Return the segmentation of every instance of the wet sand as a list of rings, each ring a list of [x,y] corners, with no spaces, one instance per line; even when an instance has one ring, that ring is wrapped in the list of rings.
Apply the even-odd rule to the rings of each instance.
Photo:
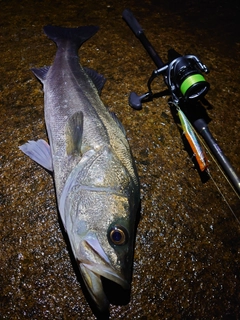
[[[129,92],[145,93],[147,80],[155,66],[141,45],[121,17],[123,9],[129,8],[133,11],[159,55],[166,61],[168,49],[172,47],[183,54],[195,54],[209,67],[210,73],[205,77],[212,87],[206,97],[208,104],[206,111],[211,120],[208,127],[240,176],[240,140],[239,135],[240,121],[239,60],[240,42],[238,17],[239,5],[237,1],[202,1],[198,5],[189,0],[182,3],[175,1],[102,1],[97,4],[93,1],[1,1],[0,24],[0,89],[1,103],[0,107],[1,189],[0,194],[1,234],[1,283],[1,319],[96,319],[84,295],[58,216],[52,177],[38,165],[29,159],[17,147],[30,139],[47,139],[43,113],[43,94],[41,86],[29,69],[51,64],[56,51],[55,45],[43,34],[42,27],[49,24],[73,27],[92,24],[100,27],[99,32],[82,46],[80,53],[82,65],[93,68],[105,76],[108,80],[102,92],[102,100],[119,118],[125,127],[140,176],[142,205],[136,240],[131,299],[127,305],[110,307],[110,319],[239,319],[240,311],[240,226],[211,180],[203,183],[186,148],[182,134],[172,115],[165,96],[146,103],[141,111],[132,110],[128,105]],[[240,202],[210,157],[209,169],[235,214],[240,220]],[[154,82],[154,91],[166,89],[161,77]]]

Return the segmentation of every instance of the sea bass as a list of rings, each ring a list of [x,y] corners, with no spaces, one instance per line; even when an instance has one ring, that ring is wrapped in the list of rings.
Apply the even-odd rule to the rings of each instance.
[[[78,264],[82,277],[91,296],[100,310],[105,310],[109,303],[103,289],[101,277],[106,278],[118,284],[124,288],[129,289],[131,278],[134,240],[137,214],[140,200],[139,181],[136,169],[124,128],[116,116],[107,109],[100,99],[99,94],[105,82],[105,78],[91,69],[83,68],[79,63],[78,48],[87,40],[97,32],[98,27],[92,26],[73,28],[66,28],[47,25],[44,29],[45,34],[57,44],[57,52],[52,66],[32,70],[35,75],[43,84],[45,121],[50,145],[43,140],[30,141],[19,147],[23,152],[46,169],[53,171],[58,207],[63,224],[69,238],[72,250]]]

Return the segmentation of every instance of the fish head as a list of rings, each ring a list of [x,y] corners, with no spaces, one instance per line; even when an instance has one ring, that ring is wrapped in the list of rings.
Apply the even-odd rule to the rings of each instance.
[[[69,237],[72,249],[86,287],[99,310],[107,309],[109,304],[108,299],[104,291],[104,287],[102,282],[103,278],[120,286],[124,289],[129,290],[132,276],[132,269],[134,246],[136,223],[136,218],[138,207],[135,200],[125,196],[113,192],[86,190],[81,190],[81,201],[71,201],[71,207],[65,227]]]

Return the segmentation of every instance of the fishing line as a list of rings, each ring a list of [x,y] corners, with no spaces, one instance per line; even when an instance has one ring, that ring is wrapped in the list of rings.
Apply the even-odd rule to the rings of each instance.
[[[213,160],[220,171],[239,199],[240,199],[240,197],[237,193],[229,180],[226,176],[221,168],[218,164],[210,150],[202,140],[203,140],[198,134],[187,118],[181,110],[179,106],[175,103],[171,101],[167,103],[174,105],[180,116],[179,111],[181,111],[181,114],[184,115],[184,120],[187,124],[187,126],[192,130],[188,130],[187,135],[191,135],[192,141],[195,140],[199,145],[197,149],[197,147],[193,149],[193,148],[190,142],[189,144],[190,146],[195,156],[196,156],[196,152],[202,152],[202,147],[200,143],[201,142],[204,147]],[[222,198],[237,221],[240,226],[240,221],[234,212],[223,193],[218,185],[207,167],[207,163],[205,169],[206,170],[200,170],[207,172],[207,173],[213,182],[218,191],[222,197]],[[199,166],[200,166],[198,159],[202,158],[199,156],[196,158]],[[182,129],[184,134],[187,134],[186,133],[184,128],[182,124]],[[194,134],[195,135],[197,139],[194,138]],[[180,120],[181,124],[183,123]],[[187,138],[188,142],[190,141]],[[208,161],[207,158],[206,161]]]
[[[212,180],[215,186],[225,202],[231,212],[237,221],[240,226],[240,221],[229,204],[226,198],[215,181],[210,173],[210,170],[209,169],[205,170],[207,171],[207,173]]]

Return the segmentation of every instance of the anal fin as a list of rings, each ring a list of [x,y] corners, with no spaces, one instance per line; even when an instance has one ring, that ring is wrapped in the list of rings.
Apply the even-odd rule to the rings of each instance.
[[[44,83],[45,79],[46,81],[47,74],[50,68],[50,66],[45,66],[41,68],[32,68],[31,70],[34,74],[41,82],[42,83]]]

